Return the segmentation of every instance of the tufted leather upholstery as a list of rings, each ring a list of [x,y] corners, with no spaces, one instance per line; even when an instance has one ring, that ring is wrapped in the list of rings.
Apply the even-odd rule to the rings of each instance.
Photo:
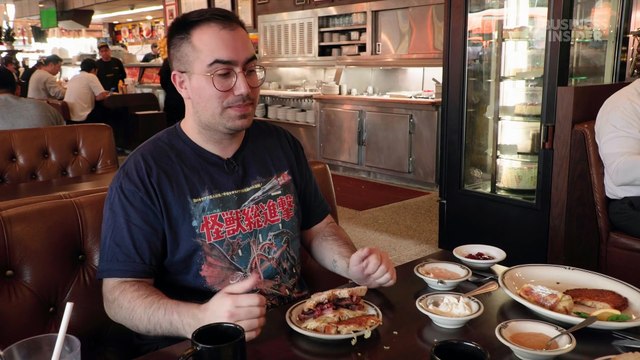
[[[0,275],[2,279],[0,285],[0,349],[21,339],[39,334],[58,331],[66,303],[71,300],[75,304],[68,331],[82,339],[83,355],[95,348],[96,341],[111,324],[103,308],[101,289],[101,282],[95,278],[98,263],[103,207],[106,191],[82,196],[71,195],[68,199],[38,202],[33,203],[30,199],[21,199],[23,203],[16,202],[0,211]]]
[[[118,170],[118,160],[111,128],[103,124],[80,124],[74,125],[8,130],[0,130],[0,185],[46,180],[92,174],[99,174]]]
[[[586,149],[592,191],[600,240],[599,270],[606,274],[628,282],[636,286],[640,286],[640,273],[638,273],[636,264],[640,261],[640,239],[612,229],[608,215],[608,200],[606,196],[604,184],[604,167],[598,151],[598,145],[595,138],[595,120],[574,125],[574,132],[583,138]]]

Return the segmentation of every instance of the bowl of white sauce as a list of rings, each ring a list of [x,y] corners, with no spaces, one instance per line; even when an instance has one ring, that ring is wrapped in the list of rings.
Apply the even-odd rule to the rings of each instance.
[[[481,315],[484,310],[483,304],[477,299],[473,297],[467,297],[460,293],[450,292],[438,292],[421,295],[416,301],[416,306],[418,310],[430,317],[435,325],[445,328],[459,328],[465,325],[468,321]]]

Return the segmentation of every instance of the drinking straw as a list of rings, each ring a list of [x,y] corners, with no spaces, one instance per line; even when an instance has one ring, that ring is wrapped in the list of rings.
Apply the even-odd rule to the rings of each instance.
[[[59,360],[63,345],[66,334],[67,329],[74,304],[73,302],[67,302],[63,316],[60,326],[51,360]]]

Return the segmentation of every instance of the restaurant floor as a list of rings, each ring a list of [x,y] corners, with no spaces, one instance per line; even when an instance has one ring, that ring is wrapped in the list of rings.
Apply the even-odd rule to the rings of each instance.
[[[396,266],[438,251],[438,192],[433,192],[427,195],[367,210],[358,211],[338,206],[338,215],[340,224],[350,236],[357,247],[372,246],[378,247],[388,252]]]

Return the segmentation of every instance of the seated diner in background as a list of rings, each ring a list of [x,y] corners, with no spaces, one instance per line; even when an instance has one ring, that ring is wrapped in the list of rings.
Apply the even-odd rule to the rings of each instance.
[[[0,110],[0,129],[4,130],[9,129],[26,128],[47,126],[60,125],[66,124],[60,113],[43,101],[23,98],[15,95],[16,89],[16,81],[14,76],[8,69],[0,67]]]
[[[30,79],[34,72],[39,69],[43,67],[43,59],[38,59],[34,65],[30,67],[25,67],[23,72],[19,79],[21,80],[20,95],[22,97],[28,97],[28,87]]]
[[[208,8],[186,13],[176,18],[169,29],[168,40],[173,83],[185,100],[185,117],[181,122],[164,130],[137,148],[118,171],[109,189],[105,205],[98,277],[102,279],[105,310],[111,318],[138,333],[136,347],[143,353],[184,340],[203,324],[223,321],[237,323],[245,329],[247,341],[258,337],[266,321],[267,308],[291,302],[309,295],[301,269],[300,256],[303,247],[324,267],[359,284],[373,288],[393,285],[396,280],[395,268],[387,253],[375,248],[356,248],[347,234],[333,219],[311,171],[301,145],[291,134],[276,125],[252,121],[266,70],[259,65],[245,26],[235,13],[219,8]]]
[[[97,78],[97,64],[95,59],[87,58],[82,61],[80,65],[80,73],[71,78],[67,85],[67,89],[64,100],[69,106],[71,122],[106,122],[107,112],[105,108],[101,106],[96,106],[97,103],[105,99],[109,96],[109,92],[104,89]]]
[[[600,155],[604,166],[604,180],[606,196],[610,199],[609,206],[609,217],[612,224],[615,228],[635,237],[640,237],[640,80],[636,80],[615,93],[607,99],[600,109],[595,124],[595,133]]]
[[[35,71],[29,80],[28,95],[27,97],[31,98],[44,100],[49,99],[56,99],[61,100],[64,98],[66,90],[56,79],[55,76],[60,72],[63,59],[56,55],[50,55],[43,60],[43,66]]]

